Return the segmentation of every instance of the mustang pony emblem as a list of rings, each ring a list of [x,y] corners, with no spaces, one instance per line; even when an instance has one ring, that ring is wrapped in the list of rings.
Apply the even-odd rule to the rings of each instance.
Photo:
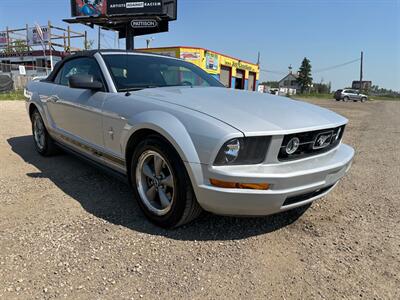
[[[332,136],[332,132],[328,132],[327,134],[326,132],[318,135],[314,144],[313,149],[321,149],[327,147],[331,142]]]

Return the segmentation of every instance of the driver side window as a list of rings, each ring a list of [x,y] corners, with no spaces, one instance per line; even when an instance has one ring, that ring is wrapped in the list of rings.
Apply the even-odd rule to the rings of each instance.
[[[74,75],[92,75],[95,80],[102,82],[101,71],[96,61],[92,58],[88,58],[79,58],[66,62],[56,77],[55,83],[67,86],[69,85],[69,78]]]

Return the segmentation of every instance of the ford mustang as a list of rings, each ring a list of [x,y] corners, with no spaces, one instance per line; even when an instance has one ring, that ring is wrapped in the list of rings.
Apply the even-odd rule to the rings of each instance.
[[[30,83],[27,88],[27,108],[32,124],[33,138],[36,150],[43,156],[51,155],[61,148],[126,177],[133,188],[134,197],[149,220],[160,226],[168,228],[180,226],[194,219],[204,210],[221,215],[258,216],[273,214],[309,204],[330,192],[350,168],[355,150],[341,142],[347,119],[327,109],[287,98],[225,88],[219,81],[195,65],[178,59],[158,55],[112,50],[83,52],[68,57],[58,64],[48,78]]]

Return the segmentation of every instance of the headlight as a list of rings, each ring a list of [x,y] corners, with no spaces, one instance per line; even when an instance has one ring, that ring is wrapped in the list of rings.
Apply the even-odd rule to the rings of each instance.
[[[300,141],[299,138],[295,137],[294,137],[287,143],[286,148],[286,152],[289,156],[290,155],[296,152],[298,149],[300,145]]]
[[[224,144],[220,150],[214,163],[214,165],[239,165],[254,164],[258,164],[264,161],[266,154],[269,141],[269,137],[251,137],[247,138],[237,138],[230,140]]]

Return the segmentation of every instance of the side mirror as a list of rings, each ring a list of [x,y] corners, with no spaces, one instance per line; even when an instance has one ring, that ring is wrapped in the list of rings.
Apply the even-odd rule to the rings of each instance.
[[[87,89],[95,91],[98,91],[103,89],[103,84],[99,81],[95,80],[93,76],[91,75],[72,75],[69,79],[69,87],[73,88],[82,89]]]

